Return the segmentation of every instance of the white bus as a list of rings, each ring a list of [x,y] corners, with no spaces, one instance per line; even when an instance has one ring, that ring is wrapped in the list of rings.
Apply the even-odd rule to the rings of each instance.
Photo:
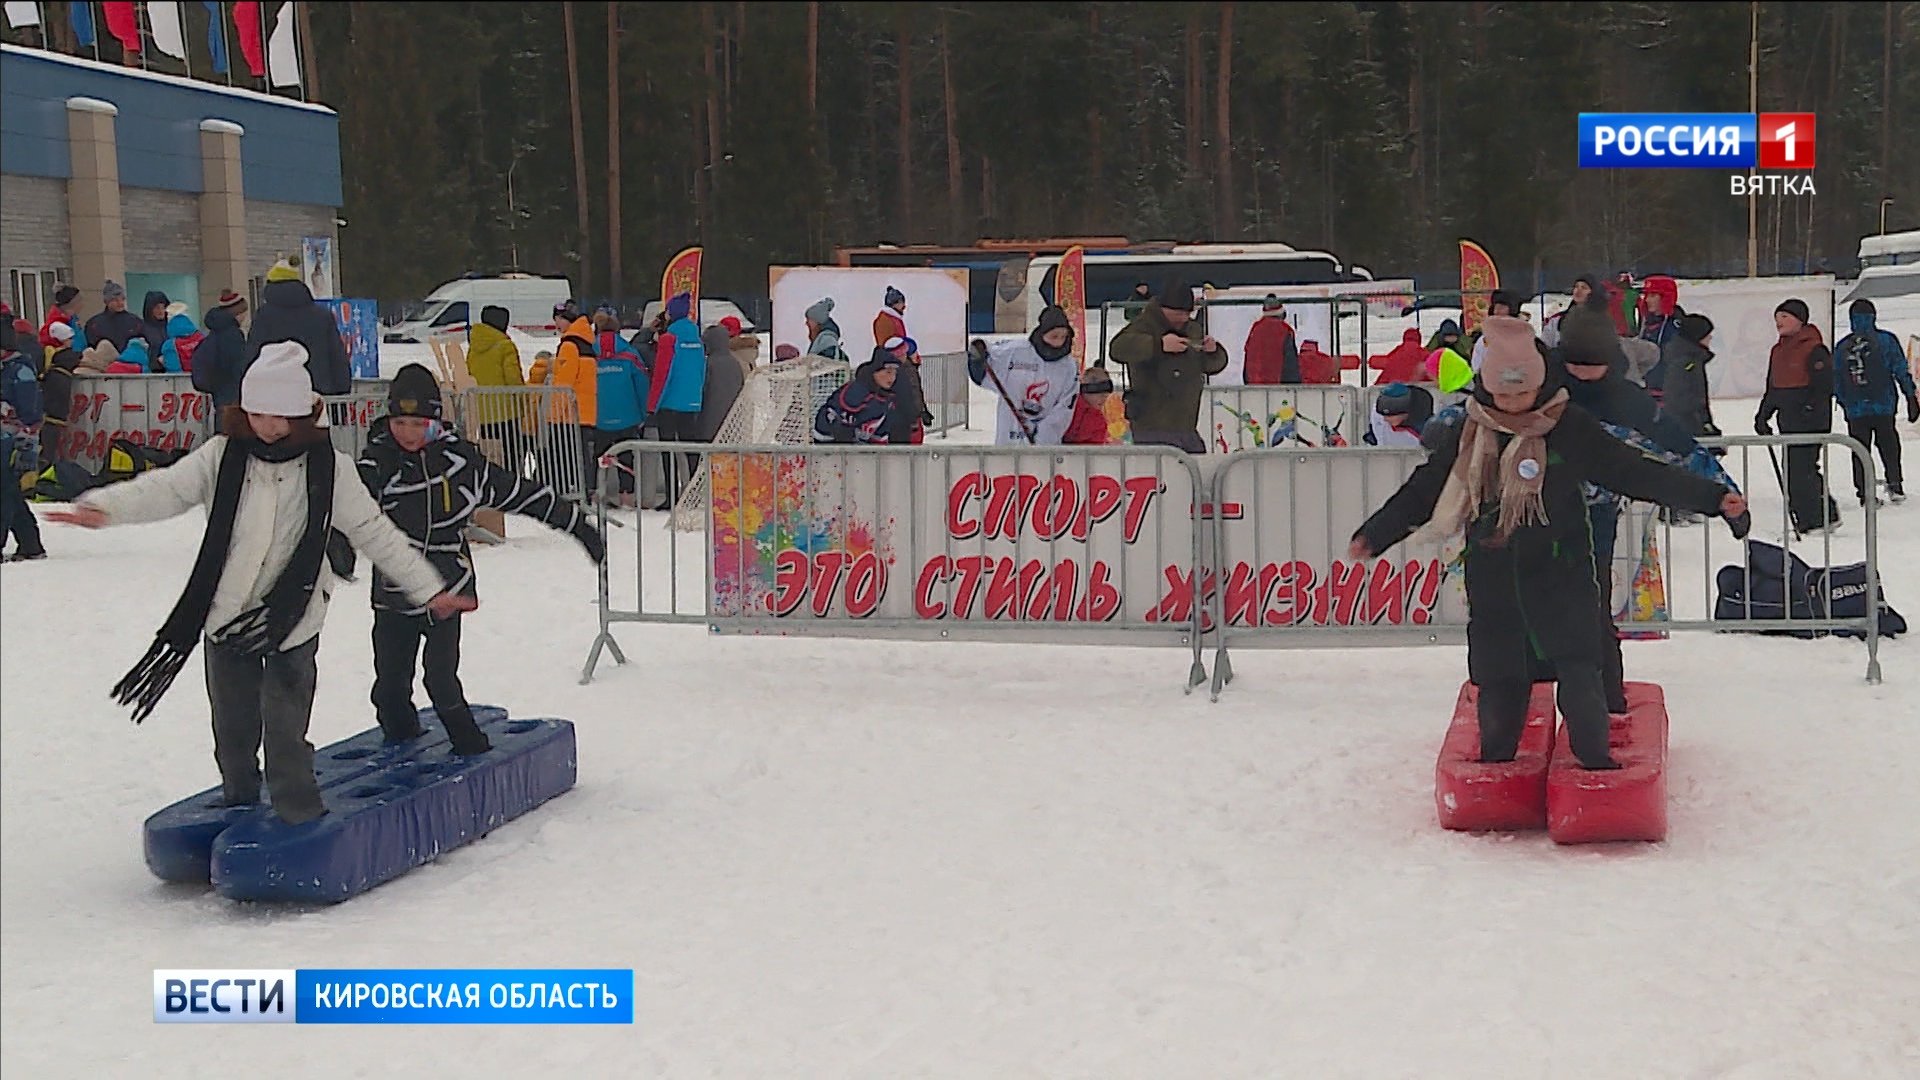
[[[1143,254],[1090,254],[1085,257],[1087,284],[1086,306],[1092,323],[1103,304],[1127,301],[1137,284],[1146,283],[1156,295],[1166,280],[1176,275],[1191,287],[1318,285],[1373,278],[1363,268],[1347,268],[1331,254],[1318,251],[1300,251],[1281,243],[1178,245],[1169,253]],[[1026,279],[1028,329],[1036,328],[1041,311],[1053,301],[1059,256],[1044,256],[1031,260]]]

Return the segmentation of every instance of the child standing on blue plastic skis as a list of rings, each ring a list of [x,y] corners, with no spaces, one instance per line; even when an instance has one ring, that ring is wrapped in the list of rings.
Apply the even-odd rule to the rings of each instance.
[[[48,514],[55,521],[91,528],[159,521],[204,505],[208,524],[187,584],[150,649],[112,690],[117,701],[132,706],[136,724],[148,716],[203,638],[216,757],[228,806],[255,803],[261,794],[260,753],[264,744],[266,780],[276,815],[294,825],[326,814],[307,736],[316,683],[319,638],[334,580],[324,552],[329,529],[338,529],[416,602],[443,618],[477,607],[477,602],[447,590],[440,574],[384,515],[355,475],[351,460],[333,450],[307,370],[307,351],[294,341],[264,345],[242,380],[239,405],[223,411],[221,432],[179,462],[85,494],[71,509]]]

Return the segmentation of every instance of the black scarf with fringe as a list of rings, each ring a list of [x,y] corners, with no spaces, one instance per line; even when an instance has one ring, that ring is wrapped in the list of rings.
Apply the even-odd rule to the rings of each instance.
[[[254,657],[272,653],[304,616],[319,578],[330,523],[335,466],[331,443],[324,437],[314,444],[296,446],[230,439],[220,463],[206,531],[185,589],[145,655],[110,691],[118,704],[133,706],[133,722],[142,722],[172,685],[202,635],[227,560],[249,458],[282,462],[307,457],[307,523],[291,560],[267,594],[262,605],[244,613],[210,635],[214,642]]]

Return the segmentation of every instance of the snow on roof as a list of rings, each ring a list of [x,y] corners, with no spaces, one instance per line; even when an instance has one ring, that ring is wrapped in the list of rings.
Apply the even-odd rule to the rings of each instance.
[[[65,64],[98,72],[246,99],[262,103],[310,111],[330,116],[338,114],[326,106],[182,76],[131,68],[43,49],[0,43],[0,52]]]

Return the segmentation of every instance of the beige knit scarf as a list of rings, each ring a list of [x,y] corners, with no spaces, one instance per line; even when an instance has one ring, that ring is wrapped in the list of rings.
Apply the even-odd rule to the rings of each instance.
[[[1543,404],[1526,413],[1510,414],[1489,408],[1474,398],[1467,402],[1467,417],[1453,466],[1429,522],[1418,539],[1440,541],[1461,535],[1480,507],[1497,500],[1500,508],[1495,543],[1504,544],[1518,527],[1547,522],[1543,495],[1546,467],[1546,435],[1556,426],[1568,403],[1568,393],[1563,387]],[[1502,433],[1514,436],[1502,452],[1498,436]]]

